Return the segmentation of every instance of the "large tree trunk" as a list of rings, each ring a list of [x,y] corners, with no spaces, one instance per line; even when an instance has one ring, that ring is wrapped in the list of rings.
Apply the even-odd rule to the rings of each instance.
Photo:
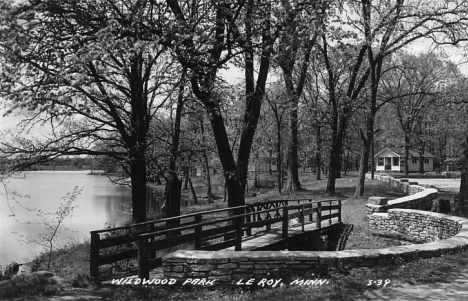
[[[130,161],[130,171],[131,187],[132,199],[133,219],[133,223],[141,223],[146,221],[146,162],[142,153],[133,157]]]
[[[288,181],[286,190],[290,192],[294,191],[298,191],[302,189],[299,181],[298,168],[299,170],[298,157],[298,107],[296,102],[293,107],[290,113],[290,118],[291,138],[288,149]]]
[[[165,189],[166,205],[166,217],[172,217],[179,216],[181,211],[180,209],[181,205],[181,199],[182,181],[178,177],[177,173],[174,170],[167,172]],[[169,226],[174,226],[180,224],[180,220],[174,220],[166,223]],[[177,233],[174,234],[177,235]]]
[[[367,146],[368,143],[366,142],[362,149],[360,161],[359,172],[358,181],[357,183],[355,192],[354,197],[357,198],[364,195],[365,179],[366,169],[367,163],[368,165],[369,155],[370,151],[369,150],[370,147]]]
[[[316,180],[321,180],[321,155],[320,151],[317,151],[315,155],[316,167]]]
[[[200,126],[202,137],[203,146],[202,155],[204,163],[206,176],[207,186],[207,197],[208,203],[213,203],[212,196],[212,187],[208,156],[206,149],[206,140],[203,119],[200,119]]]
[[[335,135],[332,135],[332,143],[330,155],[329,169],[328,173],[327,192],[332,195],[335,194],[336,179],[341,177],[341,165],[342,161],[343,145],[346,132],[347,122],[347,117],[348,111],[346,108],[340,117],[340,121]]]
[[[374,120],[376,111],[375,110],[375,106],[372,107],[371,112],[367,118],[366,127],[366,136],[361,132],[363,144],[361,155],[359,170],[358,177],[358,181],[354,195],[355,198],[361,197],[364,195],[365,179],[366,174],[368,171],[368,164],[372,145],[374,137]]]
[[[410,141],[409,134],[407,133],[405,133],[405,144],[404,149],[405,147],[405,152],[404,156],[405,156],[404,174],[407,175],[409,174],[409,166],[408,168],[409,161],[408,163],[409,157]]]
[[[190,175],[188,175],[188,180],[190,188],[194,202],[195,205],[199,205],[198,200],[195,189],[192,182]]]
[[[424,174],[424,159],[425,143],[420,143],[419,152],[419,172],[420,174]]]
[[[169,162],[169,166],[166,179],[166,185],[165,190],[166,194],[166,217],[175,217],[180,215],[182,180],[178,178],[176,165],[178,156],[181,130],[181,121],[184,102],[184,84],[186,69],[184,69],[182,73],[181,82],[179,88],[175,118],[173,128],[172,146],[171,147]],[[180,224],[180,220],[172,220],[165,223],[169,226],[175,226]],[[179,233],[173,233],[173,235],[180,235],[180,231]]]
[[[283,179],[283,172],[282,159],[281,140],[281,126],[279,122],[277,120],[277,143],[276,147],[277,155],[277,180],[278,192],[280,195],[282,191]]]
[[[318,125],[316,127],[316,151],[315,155],[316,167],[316,180],[321,180],[321,176],[322,158],[321,152],[322,150],[322,142],[321,127],[322,126]]]

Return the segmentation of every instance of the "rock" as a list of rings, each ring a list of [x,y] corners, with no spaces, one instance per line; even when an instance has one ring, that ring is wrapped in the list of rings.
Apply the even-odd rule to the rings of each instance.
[[[437,199],[439,200],[434,200],[433,203],[431,211],[433,212],[442,213],[450,213],[451,211],[451,205],[449,200],[441,199]]]
[[[388,198],[386,197],[369,197],[368,202],[368,204],[381,205],[387,205],[388,203]]]
[[[3,273],[3,277],[7,279],[8,279],[14,276],[18,273],[20,265],[18,263],[14,262],[12,262],[12,263],[6,266],[4,271]]]

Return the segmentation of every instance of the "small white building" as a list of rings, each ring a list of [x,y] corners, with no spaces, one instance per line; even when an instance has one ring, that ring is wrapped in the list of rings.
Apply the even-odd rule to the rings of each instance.
[[[404,148],[395,149],[385,148],[379,152],[374,156],[376,171],[395,171],[404,172],[405,165],[404,164],[405,151]],[[408,167],[408,172],[419,172],[419,162],[420,158],[419,153],[415,150],[411,149],[409,150]],[[432,154],[425,152],[423,156],[424,164],[424,172],[430,172],[434,171],[434,157]]]

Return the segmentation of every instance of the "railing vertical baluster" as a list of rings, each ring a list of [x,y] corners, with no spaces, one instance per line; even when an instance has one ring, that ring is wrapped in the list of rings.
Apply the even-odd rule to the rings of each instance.
[[[309,217],[310,222],[314,221],[313,220],[313,213],[312,210],[310,214]],[[309,199],[309,202],[311,206],[310,205],[311,210],[313,207],[312,199]]]
[[[148,239],[146,238],[138,238],[137,242],[138,248],[138,277],[141,279],[149,279],[149,268],[148,247]]]
[[[90,274],[91,278],[98,279],[99,277],[99,261],[100,241],[100,237],[99,233],[97,233],[91,232],[90,251]]]
[[[266,205],[265,208],[265,210],[268,210],[272,208],[273,206],[274,208],[274,203],[271,203],[270,206]],[[266,216],[265,220],[266,219],[270,218],[271,220],[270,211],[266,211]],[[270,231],[271,229],[271,223],[270,223],[266,225],[266,231]]]
[[[302,206],[300,215],[302,227],[302,232],[306,231],[305,230],[305,223],[304,208],[304,203]]]
[[[252,235],[251,231],[251,227],[248,227],[248,229],[246,229],[246,234],[247,236],[251,236]],[[249,215],[245,217],[246,222],[249,223],[251,222],[251,215]],[[246,207],[246,213],[251,213],[250,207]]]
[[[321,202],[318,202],[317,205],[317,217],[316,226],[319,230],[321,227]]]
[[[243,217],[238,217],[236,220],[236,232],[235,247],[235,251],[241,251],[242,249],[242,227]]]
[[[287,239],[288,237],[289,220],[288,207],[284,206],[286,207],[283,207],[283,212],[282,229],[282,239]]]
[[[196,216],[195,214],[195,221],[197,225],[195,227],[195,236],[194,249],[196,250],[200,250],[202,246],[202,226],[200,225],[198,225],[202,223],[202,216],[201,214],[197,214]]]
[[[340,223],[342,222],[341,209],[342,208],[341,199],[339,201],[339,207],[338,211],[339,215],[338,218],[338,222]]]
[[[156,251],[153,251],[149,253],[149,258],[152,259],[156,258]],[[151,225],[150,223],[150,232],[154,232],[155,227],[153,222]],[[154,236],[151,240],[151,242],[154,242],[155,241],[155,237]]]

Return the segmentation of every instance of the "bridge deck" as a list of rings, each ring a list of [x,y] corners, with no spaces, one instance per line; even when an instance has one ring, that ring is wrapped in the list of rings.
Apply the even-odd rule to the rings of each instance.
[[[242,251],[246,251],[253,250],[273,244],[279,242],[283,239],[282,236],[282,227],[275,227],[269,230],[264,230],[251,235],[242,239]],[[289,225],[288,231],[289,237],[300,234],[305,232],[317,230],[316,222],[308,223],[304,224],[304,231],[302,229],[302,225],[299,223]],[[325,229],[330,225],[328,220],[326,221],[322,221],[321,225],[321,229]],[[338,222],[338,218],[332,218],[332,226]],[[223,249],[224,250],[235,251],[235,246]]]

